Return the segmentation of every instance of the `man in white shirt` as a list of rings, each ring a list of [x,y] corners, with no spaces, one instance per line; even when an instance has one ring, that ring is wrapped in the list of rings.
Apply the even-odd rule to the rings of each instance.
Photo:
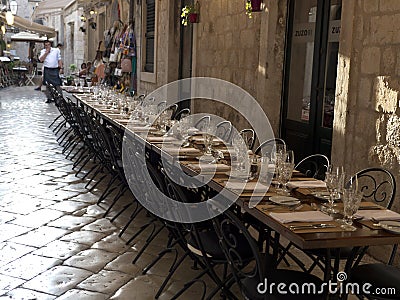
[[[42,49],[39,58],[40,62],[43,62],[44,69],[43,78],[43,83],[46,85],[51,84],[59,90],[61,85],[61,80],[59,75],[63,70],[63,66],[61,58],[61,54],[59,48],[52,48],[51,45],[52,45],[50,41],[46,40],[44,43],[44,49]],[[53,101],[50,94],[48,89],[46,89],[46,93],[47,99],[46,103]]]

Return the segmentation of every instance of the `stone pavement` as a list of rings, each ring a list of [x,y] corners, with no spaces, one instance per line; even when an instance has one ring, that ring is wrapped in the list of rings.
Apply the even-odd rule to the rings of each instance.
[[[82,180],[84,172],[75,177],[76,172],[72,170],[72,162],[65,158],[53,132],[47,127],[58,114],[54,104],[44,104],[45,96],[31,87],[14,87],[0,90],[0,262],[0,299],[142,299],[153,299],[156,292],[167,273],[173,256],[166,256],[144,276],[142,270],[164,246],[167,240],[166,231],[155,240],[135,264],[131,263],[147,236],[141,234],[134,244],[127,246],[125,243],[146,219],[146,215],[139,216],[125,234],[119,239],[118,234],[130,215],[129,211],[117,218],[115,222],[110,222],[111,216],[102,218],[108,203],[96,205],[98,198],[104,188],[101,184],[92,193],[85,189],[86,180]],[[189,279],[193,278],[197,271],[192,270],[190,260],[180,267],[159,299],[169,299]],[[185,294],[179,299],[200,299],[201,291],[197,286]],[[120,202],[120,207],[130,200],[131,195],[129,191]]]
[[[44,93],[32,90],[35,87],[11,87],[0,91],[0,291],[0,299],[153,299],[163,279],[168,273],[171,257],[166,256],[161,262],[155,265],[147,275],[141,275],[142,270],[155,256],[167,241],[166,231],[156,239],[135,265],[131,263],[147,235],[141,235],[134,245],[127,246],[125,243],[136,229],[133,225],[120,239],[117,235],[127,220],[129,212],[119,217],[112,223],[102,216],[108,206],[107,203],[96,205],[97,200],[104,186],[100,185],[92,194],[84,187],[87,181],[82,181],[83,173],[76,177],[76,172],[72,170],[72,162],[61,153],[62,149],[56,141],[56,136],[48,126],[59,112],[53,104],[46,104]],[[169,299],[185,282],[196,274],[188,261],[173,278],[160,299]],[[183,298],[198,299],[200,291],[189,291]],[[137,227],[146,220],[146,215],[134,220]],[[121,201],[121,205],[131,197],[131,193],[127,193]]]

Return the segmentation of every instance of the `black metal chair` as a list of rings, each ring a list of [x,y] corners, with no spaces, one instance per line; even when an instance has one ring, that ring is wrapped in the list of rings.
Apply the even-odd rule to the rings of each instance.
[[[178,121],[183,117],[181,116],[190,115],[190,110],[189,108],[185,108],[178,111],[173,115],[172,115],[171,119],[175,120],[179,120]]]
[[[255,151],[256,156],[257,155],[263,156],[271,156],[271,155],[275,148],[276,150],[276,145],[279,144],[286,146],[286,144],[284,140],[279,138],[273,138],[275,139],[271,139],[264,141],[260,146],[259,145]]]
[[[249,128],[247,129],[242,129],[239,133],[240,136],[242,137],[246,144],[248,149],[251,150],[254,148],[254,145],[256,141],[256,134],[254,130]]]
[[[211,121],[211,117],[208,115],[202,117],[195,122],[194,127],[201,131],[204,131],[209,126]]]
[[[215,136],[219,138],[228,143],[230,143],[231,139],[232,129],[232,125],[230,121],[228,121],[224,120],[226,121],[222,121],[216,125],[216,127]]]
[[[397,251],[398,245],[394,245],[389,259],[387,264],[381,263],[372,263],[359,265],[351,269],[348,281],[353,284],[357,282],[361,288],[364,284],[370,284],[371,288],[366,291],[360,288],[360,293],[356,295],[361,299],[365,298],[370,299],[386,300],[391,299],[399,299],[400,291],[400,268],[393,265],[393,262]],[[379,288],[380,294],[373,293]]]
[[[396,182],[393,174],[389,171],[382,168],[372,167],[359,171],[351,178],[347,184],[348,185],[357,178],[359,191],[363,194],[363,201],[370,201],[389,209],[390,209],[393,203],[396,191]],[[327,269],[334,270],[338,268],[339,261],[342,259],[347,259],[351,256],[353,256],[352,261],[354,260],[353,267],[357,266],[368,249],[368,245],[364,247],[358,248],[345,247],[330,249],[323,248],[304,251],[312,261],[312,265],[306,269],[310,272],[317,266],[326,273]],[[281,260],[293,244],[290,243],[283,252]],[[296,260],[295,261],[298,265],[304,269],[305,265]],[[334,265],[332,266],[332,260],[334,260]]]
[[[309,156],[308,156],[301,160],[300,162],[295,165],[295,169],[301,172],[308,177],[316,178],[317,179],[324,180],[325,178],[325,173],[327,170],[330,164],[328,157],[322,154],[314,154]]]
[[[213,219],[213,223],[218,239],[220,247],[222,248],[226,259],[228,261],[230,270],[233,276],[230,285],[236,283],[239,287],[242,294],[245,299],[259,300],[266,299],[325,299],[327,294],[319,294],[315,291],[321,287],[322,281],[316,276],[299,271],[275,269],[270,255],[266,253],[260,253],[255,240],[240,219],[232,211],[227,210],[219,217]],[[279,284],[283,284],[287,287],[295,284],[300,287],[304,284],[313,285],[315,289],[312,288],[308,291],[299,289],[299,293],[292,294],[289,292],[286,294],[280,294],[276,288]],[[237,250],[239,246],[247,248],[251,251],[254,263],[250,264],[246,260]],[[235,231],[235,235],[231,234]]]

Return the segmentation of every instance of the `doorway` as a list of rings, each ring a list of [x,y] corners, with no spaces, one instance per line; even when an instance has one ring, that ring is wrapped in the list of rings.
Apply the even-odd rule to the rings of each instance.
[[[180,24],[180,39],[179,62],[179,79],[184,79],[192,77],[192,61],[193,39],[193,25],[189,24],[186,26]],[[191,107],[190,99],[191,95],[190,85],[180,85],[180,95],[184,98],[189,100],[181,102],[179,105],[179,109],[187,108]],[[194,0],[181,0],[181,8],[187,5],[193,5]]]
[[[341,26],[341,0],[289,0],[288,27],[287,43],[285,63],[285,76],[283,96],[282,124],[281,129],[282,137],[287,143],[289,148],[296,152],[296,162],[313,153],[321,153],[330,157],[332,136],[337,68],[340,30]]]

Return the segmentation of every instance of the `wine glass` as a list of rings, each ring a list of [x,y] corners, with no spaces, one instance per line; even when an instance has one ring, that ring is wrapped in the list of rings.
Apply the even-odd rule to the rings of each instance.
[[[281,186],[282,184],[282,189],[278,192],[279,194],[288,195],[291,193],[287,187],[287,184],[291,178],[294,167],[294,163],[285,161],[284,161],[279,164],[278,169],[278,181]]]
[[[283,161],[285,162],[294,164],[294,151],[292,150],[288,150],[284,152],[282,152],[283,157]]]
[[[332,214],[336,213],[334,206],[335,195],[336,195],[339,185],[340,181],[340,177],[337,173],[330,170],[325,173],[325,181],[326,185],[329,195],[329,205],[327,209],[328,213]]]
[[[361,193],[353,188],[345,188],[343,191],[343,198],[342,196],[344,207],[344,217],[343,221],[344,223],[345,224],[341,225],[341,228],[347,231],[355,231],[356,227],[352,226],[353,222],[354,216],[358,210],[360,203],[362,199],[362,193]]]
[[[215,130],[216,128],[210,124],[209,125],[205,127],[203,131],[204,149],[204,155],[207,156],[212,156],[212,150],[213,142],[215,134]]]

